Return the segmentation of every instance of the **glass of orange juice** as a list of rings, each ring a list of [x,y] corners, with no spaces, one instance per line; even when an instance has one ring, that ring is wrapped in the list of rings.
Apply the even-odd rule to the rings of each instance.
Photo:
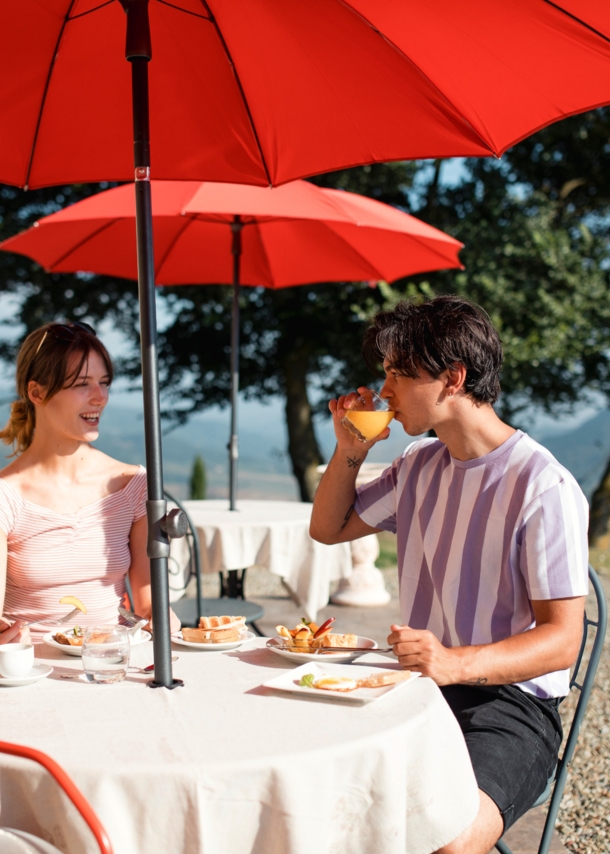
[[[366,442],[373,440],[388,426],[394,416],[394,411],[390,409],[388,401],[380,397],[375,391],[368,390],[353,401],[341,423],[357,437],[359,441]]]

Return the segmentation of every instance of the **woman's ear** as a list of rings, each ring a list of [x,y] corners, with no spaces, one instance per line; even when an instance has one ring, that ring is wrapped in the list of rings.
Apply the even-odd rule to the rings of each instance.
[[[36,406],[45,404],[45,395],[43,387],[34,380],[29,381],[27,391],[29,400]]]

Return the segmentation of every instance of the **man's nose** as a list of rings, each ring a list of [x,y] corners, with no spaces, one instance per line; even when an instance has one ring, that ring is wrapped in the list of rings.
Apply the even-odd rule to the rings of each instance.
[[[391,391],[388,384],[388,381],[386,380],[383,385],[379,393],[381,398],[390,398],[391,396]]]

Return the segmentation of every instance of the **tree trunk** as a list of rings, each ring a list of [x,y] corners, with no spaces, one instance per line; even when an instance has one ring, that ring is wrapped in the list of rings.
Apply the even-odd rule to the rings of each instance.
[[[592,497],[591,506],[589,532],[589,545],[594,546],[606,545],[600,541],[608,535],[608,530],[610,518],[610,460],[609,460],[601,480]]]
[[[318,481],[317,466],[324,462],[315,434],[310,403],[307,392],[307,377],[308,359],[306,354],[301,352],[293,352],[283,361],[286,396],[286,420],[288,431],[288,449],[292,464],[293,472],[298,482],[301,500],[308,502],[313,500]]]

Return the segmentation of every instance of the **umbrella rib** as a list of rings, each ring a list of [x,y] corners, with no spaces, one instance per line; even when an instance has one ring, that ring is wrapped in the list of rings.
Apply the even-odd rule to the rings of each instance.
[[[155,283],[166,260],[180,238],[184,233],[191,223],[197,218],[184,215],[185,222],[180,230],[176,234],[174,238],[170,241],[169,245],[156,266],[155,273]]]
[[[79,18],[90,14],[114,2],[114,0],[104,0],[106,1],[101,3],[97,6],[84,12],[77,14],[69,18],[69,20],[75,20]]]
[[[69,250],[54,260],[51,266],[45,269],[48,271],[53,272],[55,267],[63,262],[67,258],[88,242],[96,237],[108,228],[120,220],[120,218],[115,218],[108,222],[105,223],[92,233],[88,235],[75,245],[71,246]]]
[[[407,54],[393,41],[384,33],[379,30],[366,16],[358,10],[354,8],[348,0],[339,0],[340,3],[348,8],[352,13],[358,17],[394,49],[398,53],[407,60],[438,94],[449,107],[453,115],[470,128],[479,141],[495,156],[499,156],[492,143],[482,135],[472,123],[464,117],[447,96],[414,60]]]
[[[75,4],[76,0],[71,0],[69,9],[62,23],[53,54],[53,58],[50,65],[43,93],[39,111],[31,150],[26,173],[26,178],[23,189],[27,190],[29,185],[29,180],[38,137],[43,113],[51,78],[55,65],[60,43],[66,26],[70,18],[70,14]]]
[[[261,160],[269,186],[273,186],[269,171],[256,127],[246,98],[240,78],[225,40],[212,12],[208,5],[206,0],[199,0],[208,12],[209,19],[215,30],[221,45],[231,66],[240,95],[254,136]]]
[[[172,3],[168,2],[168,0],[158,0],[158,2],[162,4],[177,10],[193,16],[198,17],[205,20],[210,20],[209,16],[199,14],[190,10],[184,9]],[[113,0],[110,1],[113,2]]]
[[[542,0],[544,2],[578,23],[590,31],[594,33],[606,41],[610,43],[610,38],[581,19],[550,0]]]

